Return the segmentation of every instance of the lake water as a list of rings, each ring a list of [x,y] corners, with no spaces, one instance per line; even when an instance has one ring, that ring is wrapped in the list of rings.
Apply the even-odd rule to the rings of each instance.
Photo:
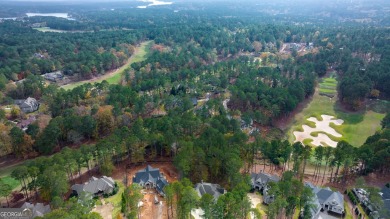
[[[69,13],[27,13],[25,14],[29,17],[38,16],[49,16],[53,17],[64,18],[70,20],[75,20],[71,18],[70,18],[68,14]]]
[[[172,2],[167,2],[155,0],[139,0],[142,2],[149,3],[151,3],[145,6],[137,6],[137,8],[146,8],[151,6],[166,5],[170,5],[174,3]]]

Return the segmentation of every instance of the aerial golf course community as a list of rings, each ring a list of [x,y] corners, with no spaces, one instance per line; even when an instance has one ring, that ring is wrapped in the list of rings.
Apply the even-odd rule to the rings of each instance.
[[[338,141],[344,140],[357,147],[363,144],[368,137],[372,135],[381,128],[380,122],[385,117],[386,109],[390,106],[389,102],[380,100],[370,100],[366,108],[357,112],[351,112],[342,108],[338,100],[337,91],[337,80],[332,73],[330,77],[326,77],[321,79],[311,100],[303,110],[296,115],[292,124],[288,132],[290,142],[300,141],[313,146],[318,146],[318,145],[335,147]]]
[[[189,0],[181,1],[151,0],[121,1],[103,0],[1,0],[0,5],[0,219],[7,211],[42,219],[390,219],[390,0],[288,0],[261,1],[257,0]]]

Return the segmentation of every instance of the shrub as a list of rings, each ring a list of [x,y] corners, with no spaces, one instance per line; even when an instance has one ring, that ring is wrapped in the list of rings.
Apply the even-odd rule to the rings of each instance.
[[[355,195],[349,190],[347,193],[348,196],[353,204],[356,205],[358,204],[358,201]]]

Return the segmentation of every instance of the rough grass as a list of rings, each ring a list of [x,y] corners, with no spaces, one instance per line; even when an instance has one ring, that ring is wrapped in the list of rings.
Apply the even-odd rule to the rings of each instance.
[[[110,84],[118,84],[125,70],[128,69],[131,64],[145,60],[147,57],[148,51],[150,51],[150,47],[152,43],[152,41],[148,41],[141,43],[140,47],[137,48],[137,52],[133,54],[127,63],[118,69],[115,73],[108,77],[103,76],[99,79],[93,81],[93,83],[100,83],[105,80]],[[90,81],[86,80],[88,81],[83,81],[72,83],[63,86],[61,87],[65,89],[66,90],[72,89],[78,86],[82,85],[86,83],[90,83]]]
[[[260,203],[255,207],[258,209],[262,216],[263,218],[266,214],[267,215],[268,206],[265,205],[261,203]]]
[[[106,198],[105,197],[105,202],[108,203],[112,203],[114,207],[113,211],[112,212],[112,218],[116,218],[119,213],[120,213],[121,207],[121,196],[125,189],[125,187],[123,183],[118,181],[116,181],[119,188],[117,194],[114,195],[110,197]]]
[[[317,89],[311,102],[301,112],[296,115],[292,124],[287,130],[289,142],[295,142],[295,137],[292,132],[302,130],[301,128],[303,124],[308,124],[307,118],[316,117],[318,120],[322,120],[322,114],[335,116],[338,119],[344,120],[344,122],[340,127],[331,123],[330,126],[343,136],[338,140],[345,140],[354,146],[360,147],[369,136],[373,135],[376,131],[380,129],[380,123],[385,115],[385,111],[389,110],[389,102],[381,100],[371,100],[369,105],[367,106],[367,110],[363,110],[362,112],[346,112],[345,110],[341,109],[337,101],[337,96],[330,98],[326,96],[320,95],[319,89]],[[302,143],[309,143],[307,140]]]

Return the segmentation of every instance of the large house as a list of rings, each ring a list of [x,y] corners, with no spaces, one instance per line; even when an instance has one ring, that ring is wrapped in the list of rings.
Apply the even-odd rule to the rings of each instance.
[[[155,188],[160,195],[164,196],[165,194],[163,190],[163,189],[168,183],[168,182],[164,177],[158,168],[152,168],[149,164],[146,168],[137,172],[133,179],[133,183],[137,183],[141,186],[145,188]]]
[[[271,182],[276,182],[280,181],[280,178],[278,176],[260,172],[261,173],[252,173],[251,176],[251,183],[252,189],[262,191],[267,188],[268,183]]]
[[[51,210],[50,205],[45,205],[42,203],[38,203],[34,204],[27,202],[26,202],[20,207],[23,209],[29,209],[32,217],[31,218],[39,217],[43,217],[44,215],[45,214],[50,212]]]
[[[336,192],[332,191],[329,187],[325,188],[320,188],[310,183],[305,183],[305,187],[306,186],[312,189],[312,190],[315,195],[312,201],[314,203],[319,203],[321,208],[322,209],[316,208],[312,209],[313,212],[319,212],[318,210],[322,210],[327,212],[334,213],[342,215],[345,213],[344,208],[344,199],[343,195],[339,192],[338,191]],[[314,219],[316,215],[313,215]]]
[[[15,104],[19,106],[20,109],[25,113],[30,113],[35,111],[38,110],[39,106],[39,105],[38,101],[34,98],[28,97],[27,99],[23,100],[15,100]]]
[[[47,80],[54,82],[56,82],[60,81],[64,79],[64,76],[61,71],[57,71],[55,72],[47,73],[42,76]]]
[[[220,196],[226,193],[227,191],[219,185],[217,184],[205,183],[202,181],[201,183],[197,183],[195,186],[195,189],[200,197],[202,197],[205,193],[212,195],[214,198],[214,200],[217,200],[219,196]]]
[[[278,176],[260,172],[261,173],[252,173],[251,176],[251,183],[252,189],[257,190],[259,190],[263,195],[263,200],[265,204],[269,204],[274,201],[274,196],[268,194],[268,190],[270,189],[269,183],[272,182],[276,183],[276,182],[280,181],[280,178]]]
[[[79,196],[84,192],[95,195],[96,196],[102,194],[110,194],[114,191],[115,185],[116,187],[114,180],[110,177],[104,176],[101,178],[92,177],[89,181],[84,184],[76,184],[71,187],[73,191],[73,193],[78,195]]]

